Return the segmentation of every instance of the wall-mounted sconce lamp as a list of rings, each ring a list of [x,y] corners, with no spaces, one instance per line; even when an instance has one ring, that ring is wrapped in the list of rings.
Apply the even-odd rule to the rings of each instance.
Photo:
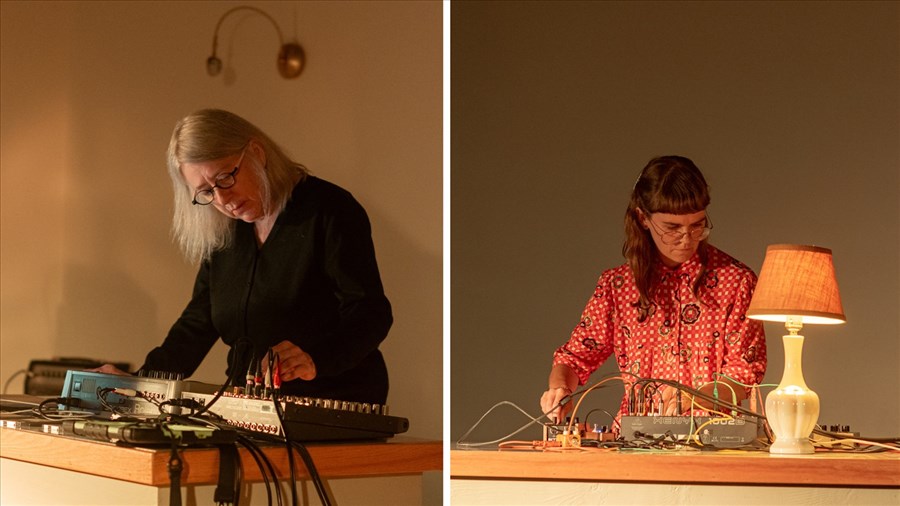
[[[302,48],[297,43],[285,43],[280,28],[274,19],[265,12],[258,8],[249,6],[238,6],[229,10],[222,15],[217,24],[215,29],[212,47],[212,55],[207,59],[206,66],[209,76],[216,76],[221,72],[222,62],[216,55],[219,28],[229,15],[239,10],[251,10],[267,18],[274,26],[278,34],[280,47],[277,59],[277,66],[279,74],[286,79],[296,78],[303,71],[304,55]]]

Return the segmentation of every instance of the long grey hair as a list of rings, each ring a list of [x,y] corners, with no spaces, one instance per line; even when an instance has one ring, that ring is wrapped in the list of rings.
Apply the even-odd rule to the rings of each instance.
[[[177,122],[171,137],[167,153],[168,171],[173,184],[174,198],[173,235],[186,257],[192,261],[203,261],[209,259],[212,253],[227,246],[232,240],[235,221],[215,209],[213,205],[201,206],[192,204],[194,190],[188,185],[181,171],[182,163],[199,163],[237,155],[253,140],[264,148],[266,163],[264,167],[249,165],[250,170],[243,173],[243,177],[256,177],[259,181],[266,214],[277,213],[283,209],[289,199],[298,174],[302,180],[309,173],[302,165],[291,160],[278,145],[257,127],[241,117],[227,111],[215,109],[204,109],[190,114]]]

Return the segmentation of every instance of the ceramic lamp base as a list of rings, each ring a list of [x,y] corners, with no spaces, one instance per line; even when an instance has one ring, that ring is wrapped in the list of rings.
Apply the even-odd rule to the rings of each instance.
[[[780,388],[768,395],[766,401],[767,419],[775,435],[775,442],[769,447],[769,452],[775,454],[814,454],[814,448],[809,440],[810,434],[815,426],[819,412],[819,400],[817,394],[807,389],[800,390],[789,387],[788,391],[784,391]]]
[[[783,336],[785,351],[785,369],[783,378],[777,389],[769,393],[766,399],[766,412],[767,420],[775,436],[775,442],[768,448],[771,454],[814,454],[814,449],[808,438],[817,423],[820,407],[818,395],[807,387],[803,379],[801,363],[803,336],[793,334]]]

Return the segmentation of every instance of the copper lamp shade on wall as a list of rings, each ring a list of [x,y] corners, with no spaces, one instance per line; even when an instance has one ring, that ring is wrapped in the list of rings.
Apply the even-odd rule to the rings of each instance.
[[[284,43],[282,32],[276,21],[269,15],[260,9],[249,6],[239,6],[226,11],[220,18],[215,29],[212,47],[212,53],[206,62],[207,73],[211,76],[217,76],[222,71],[222,62],[217,56],[218,31],[224,20],[231,14],[240,10],[249,10],[265,17],[272,23],[277,32],[279,40],[279,49],[276,62],[279,74],[286,79],[292,79],[300,75],[303,69],[305,59],[303,49],[296,42]]]

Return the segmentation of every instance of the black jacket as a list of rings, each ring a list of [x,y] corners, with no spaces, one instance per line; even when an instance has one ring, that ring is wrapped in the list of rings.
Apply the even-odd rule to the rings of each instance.
[[[296,380],[282,384],[282,394],[358,401],[383,404],[386,400],[388,385],[387,369],[378,347],[392,324],[391,307],[384,293],[376,262],[369,221],[365,211],[350,193],[331,183],[309,176],[295,187],[291,198],[262,247],[258,248],[252,224],[237,221],[233,243],[201,264],[196,280],[192,298],[162,344],[148,354],[143,369],[184,373],[186,378],[194,372],[218,338],[230,346],[227,375],[236,368],[238,386],[244,384],[246,372],[252,361],[258,361],[268,348],[283,340],[290,340],[311,355],[316,365],[317,377],[311,381]]]

